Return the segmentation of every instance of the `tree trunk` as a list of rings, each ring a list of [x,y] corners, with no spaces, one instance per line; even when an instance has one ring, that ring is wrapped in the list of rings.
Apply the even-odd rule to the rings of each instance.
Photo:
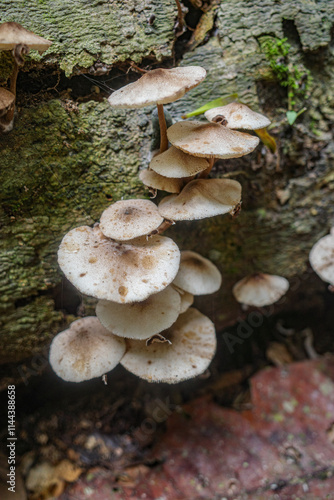
[[[139,77],[131,68],[132,61],[144,68],[170,67],[174,64],[204,66],[208,72],[206,81],[167,108],[175,119],[217,97],[237,93],[240,100],[270,117],[272,124],[271,133],[278,143],[278,153],[273,154],[261,144],[253,154],[243,158],[218,162],[210,174],[214,177],[229,176],[243,185],[242,212],[235,218],[224,216],[178,224],[167,232],[184,249],[192,249],[211,259],[223,273],[223,285],[220,292],[197,302],[200,309],[214,320],[219,330],[244,314],[231,295],[232,284],[250,272],[261,271],[286,276],[293,285],[286,301],[277,307],[299,308],[308,304],[314,290],[326,287],[308,269],[308,253],[313,244],[328,231],[334,220],[333,195],[334,185],[333,160],[334,44],[331,32],[334,20],[334,2],[323,0],[316,2],[241,1],[225,0],[197,8],[188,3],[187,25],[196,29],[189,41],[190,31],[177,39],[174,26],[177,20],[177,8],[174,0],[148,0],[144,2],[134,0],[86,2],[0,0],[1,21],[15,21],[54,43],[43,57],[31,52],[18,79],[17,110],[13,132],[0,136],[1,250],[0,259],[1,363],[18,362],[37,353],[49,343],[54,334],[78,316],[78,308],[83,298],[86,314],[94,314],[94,300],[81,297],[65,280],[57,264],[57,247],[68,229],[98,221],[101,213],[109,204],[122,198],[148,195],[138,179],[138,169],[147,166],[152,132],[150,107],[139,110],[112,110],[105,98],[114,90]],[[8,52],[0,52],[0,84],[7,85],[13,63]],[[287,120],[286,111],[299,112],[304,106],[307,110],[290,126]]]

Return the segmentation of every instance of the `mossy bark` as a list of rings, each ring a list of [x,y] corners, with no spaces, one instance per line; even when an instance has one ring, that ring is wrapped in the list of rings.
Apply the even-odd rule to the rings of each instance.
[[[231,295],[232,284],[249,272],[262,271],[280,274],[300,283],[308,265],[308,253],[312,245],[334,222],[333,194],[334,188],[332,126],[334,115],[334,45],[331,35],[334,1],[281,3],[271,0],[253,2],[226,0],[217,6],[214,28],[198,47],[190,51],[183,45],[182,65],[202,65],[208,70],[207,80],[168,108],[174,118],[222,95],[237,92],[240,99],[255,109],[262,109],[273,121],[272,133],[278,141],[279,155],[272,155],[262,145],[249,157],[219,163],[211,175],[219,177],[227,175],[240,181],[243,186],[243,202],[241,214],[235,220],[228,216],[178,224],[168,233],[185,249],[192,249],[212,259],[221,268],[224,279],[221,292],[203,300],[201,309],[213,318],[219,328],[238,317],[240,310]],[[148,196],[138,180],[138,169],[147,165],[152,132],[149,109],[129,111],[113,111],[104,99],[75,103],[55,94],[49,99],[47,93],[24,100],[26,90],[19,85],[23,105],[18,110],[13,131],[0,137],[1,252],[0,257],[1,363],[19,361],[37,352],[69,321],[65,305],[56,301],[63,277],[57,265],[57,248],[62,237],[71,228],[84,224],[93,224],[109,203],[123,197]],[[25,70],[37,80],[41,72],[58,67],[59,74],[73,77],[83,71],[93,74],[110,71],[124,61],[140,63],[145,57],[169,65],[176,39],[174,31],[177,10],[173,0],[138,2],[134,0],[110,2],[16,1],[0,0],[1,21],[14,21],[55,42],[43,58],[32,53]],[[312,73],[312,82],[297,106],[306,106],[307,110],[291,128],[286,121],[287,89],[280,86],[267,55],[261,49],[260,37],[269,36],[278,39],[287,37],[291,47],[287,68],[299,65]],[[0,80],[6,82],[10,73],[10,58],[6,52],[0,54]],[[86,310],[93,313],[92,303],[88,300]]]

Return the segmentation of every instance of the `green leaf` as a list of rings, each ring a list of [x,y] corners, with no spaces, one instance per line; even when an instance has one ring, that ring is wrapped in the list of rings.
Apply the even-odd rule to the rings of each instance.
[[[217,107],[226,105],[234,101],[238,98],[238,94],[237,93],[233,93],[228,95],[224,97],[221,97],[209,102],[193,111],[182,116],[183,119],[189,118],[195,116],[205,113],[208,110]]]
[[[305,107],[303,108],[297,112],[293,111],[287,111],[286,115],[287,117],[288,122],[290,125],[294,125],[293,124],[299,116],[307,110],[307,108]]]
[[[291,125],[293,125],[298,116],[297,112],[293,111],[287,111],[286,115],[287,117],[288,123]]]

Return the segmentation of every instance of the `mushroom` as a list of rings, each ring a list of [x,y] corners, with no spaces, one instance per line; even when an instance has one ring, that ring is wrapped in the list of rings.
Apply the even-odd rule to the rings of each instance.
[[[167,129],[167,134],[168,138],[172,145],[193,156],[221,158],[226,159],[240,157],[248,154],[253,151],[259,143],[259,138],[245,133],[234,131],[215,123],[204,123],[197,121],[177,122]]]
[[[181,301],[180,310],[180,314],[184,313],[193,303],[194,301],[194,295],[178,287],[177,287],[174,282],[172,285],[175,289],[180,295]]]
[[[177,319],[180,313],[181,301],[180,295],[171,285],[164,289],[164,290],[149,297],[145,300],[141,302],[136,302],[129,304],[121,304],[104,300],[99,301],[96,308],[96,315],[104,326],[110,331],[116,335],[127,338],[140,339],[146,339],[170,327]]]
[[[226,179],[197,179],[188,183],[178,195],[170,195],[163,198],[158,207],[161,215],[165,218],[173,221],[201,219],[231,212],[240,203],[241,197],[241,187],[240,183],[234,180]]]
[[[172,146],[166,151],[154,157],[150,164],[150,168],[158,174],[165,177],[176,178],[181,178],[193,176],[202,171],[208,169],[209,163],[205,158],[197,158],[186,153]]]
[[[184,184],[183,180],[179,178],[173,178],[165,177],[153,171],[148,169],[140,170],[139,177],[143,184],[152,189],[157,190],[165,191],[171,193],[179,193],[181,190]]]
[[[179,270],[177,275],[172,284],[193,295],[202,295],[214,293],[220,288],[222,279],[221,274],[216,266],[211,261],[192,251],[182,251]]]
[[[58,262],[65,275],[80,292],[97,298],[122,303],[142,301],[165,288],[172,282],[176,275],[179,267],[180,253],[176,244],[169,238],[162,236],[153,236],[148,240],[144,237],[135,239],[125,244],[114,241],[104,236],[98,226],[91,228],[87,226],[83,226],[74,229],[65,235],[59,248],[58,255]]]
[[[10,78],[10,90],[16,99],[16,85],[19,67],[24,64],[24,60],[23,56],[27,54],[31,48],[37,50],[41,53],[48,49],[52,43],[49,41],[25,29],[19,24],[15,22],[6,22],[0,25],[0,50],[13,50],[14,62],[14,66],[12,74]],[[1,120],[1,132],[7,132],[12,130],[14,118],[14,103]]]
[[[286,293],[289,288],[289,282],[283,277],[261,273],[257,273],[247,276],[235,284],[232,290],[235,299],[240,303],[251,306],[260,307],[270,305],[278,301]]]
[[[197,66],[188,66],[169,69],[163,69],[161,68],[146,72],[140,79],[114,92],[108,99],[111,106],[118,108],[139,108],[155,104],[157,105],[161,135],[160,152],[167,150],[168,146],[168,142],[166,134],[166,123],[163,108],[163,104],[171,103],[183,96],[186,92],[195,87],[205,78],[206,72],[204,68]]]
[[[37,35],[21,26],[21,25],[15,22],[6,22],[0,25],[0,50],[10,50],[14,49],[19,44],[25,45],[30,49],[36,50],[42,53],[46,50],[51,46],[52,42]]]
[[[195,309],[191,308],[184,313],[180,315],[178,319],[169,329],[161,333],[166,341],[162,342],[149,342],[147,346],[144,341],[136,340],[127,341],[127,351],[120,362],[125,368],[137,376],[150,382],[157,382],[176,383],[197,376],[205,371],[213,358],[216,348],[215,328],[211,320]]]
[[[13,117],[11,118],[9,117],[13,114],[15,103],[15,95],[11,92],[3,88],[0,88],[0,132],[9,132],[13,127]]]
[[[205,116],[208,120],[219,124],[220,123],[230,129],[242,129],[255,130],[267,127],[271,123],[269,119],[263,115],[255,112],[247,106],[238,102],[233,102],[224,106],[213,108],[205,112]]]
[[[152,201],[140,199],[132,199],[130,200],[122,200],[115,203],[109,207],[102,213],[100,221],[100,229],[104,235],[115,240],[122,241],[130,240],[150,233],[158,228],[162,224],[164,220],[159,213],[158,208]]]
[[[332,288],[334,285],[334,228],[331,228],[330,234],[323,237],[313,246],[309,255],[310,263],[313,269],[323,281],[330,283]]]
[[[58,376],[66,381],[75,382],[79,382],[101,376],[111,370],[119,363],[125,352],[126,346],[124,339],[118,337],[109,332],[99,321],[98,318],[91,316],[74,321],[69,328],[58,334],[54,338],[51,344],[49,358],[51,366]]]

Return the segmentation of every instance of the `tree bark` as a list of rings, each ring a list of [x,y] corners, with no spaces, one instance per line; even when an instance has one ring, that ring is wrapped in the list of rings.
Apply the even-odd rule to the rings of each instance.
[[[222,216],[189,223],[178,223],[165,234],[174,238],[182,249],[192,249],[213,260],[223,273],[223,285],[219,293],[198,301],[198,307],[215,321],[219,330],[244,314],[231,295],[232,285],[246,274],[257,271],[283,275],[294,283],[294,289],[281,307],[301,307],[305,302],[293,303],[302,289],[310,299],[312,289],[325,287],[308,269],[308,253],[313,244],[328,231],[334,220],[333,131],[334,47],[333,42],[334,2],[324,0],[316,2],[237,1],[227,0],[215,3],[215,11],[204,37],[189,45],[178,41],[173,30],[178,10],[173,0],[140,2],[135,0],[87,2],[0,0],[1,21],[15,21],[54,42],[44,57],[31,53],[18,81],[18,108],[13,132],[0,136],[1,253],[0,258],[1,363],[17,362],[39,352],[53,336],[76,317],[81,297],[66,284],[57,264],[57,247],[68,229],[98,221],[101,213],[109,204],[121,198],[148,195],[138,179],[138,169],[147,166],[152,132],[150,109],[113,111],[97,86],[120,87],[137,77],[130,69],[131,60],[146,67],[171,66],[176,48],[180,65],[202,65],[209,73],[203,83],[167,108],[175,119],[213,99],[236,92],[240,100],[269,116],[273,125],[271,132],[278,142],[278,154],[273,155],[261,144],[253,154],[240,159],[220,161],[210,175],[217,177],[228,176],[241,182],[243,187],[242,211],[238,217]],[[296,109],[308,108],[292,126],[287,123],[288,95],[277,74],[277,64],[283,64],[291,78],[311,74],[307,90],[297,97]],[[265,36],[275,43],[285,37],[290,46],[289,53],[281,63],[264,49]],[[0,81],[5,86],[11,71],[11,61],[7,52],[0,54]],[[208,13],[190,6],[189,23]],[[94,313],[94,300],[84,299],[86,313]],[[59,79],[52,89],[48,88],[43,80]],[[308,292],[302,284],[312,283]],[[88,84],[84,74],[92,80]]]

